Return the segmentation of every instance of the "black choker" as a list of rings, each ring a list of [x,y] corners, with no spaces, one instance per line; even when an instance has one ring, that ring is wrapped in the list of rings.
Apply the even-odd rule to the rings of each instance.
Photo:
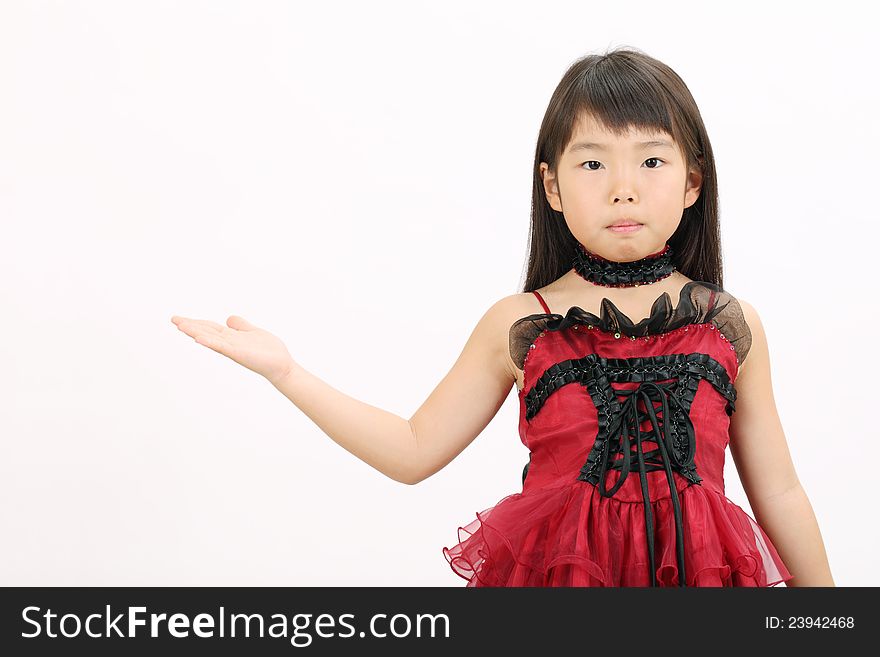
[[[671,275],[676,269],[672,259],[673,251],[668,243],[663,250],[635,261],[627,262],[610,261],[596,254],[590,252],[578,241],[573,266],[574,270],[586,280],[598,285],[612,287],[630,287],[653,283]]]

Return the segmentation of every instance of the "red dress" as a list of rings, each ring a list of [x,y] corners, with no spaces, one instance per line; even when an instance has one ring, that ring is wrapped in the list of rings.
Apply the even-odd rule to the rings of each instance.
[[[751,343],[751,335],[735,298],[713,283],[692,281],[682,288],[678,305],[673,308],[668,292],[654,302],[650,316],[635,324],[608,299],[603,299],[599,317],[574,306],[564,315],[552,314],[538,293],[534,292],[546,312],[519,319],[510,329],[510,354],[524,373],[524,388],[519,392],[521,441],[530,451],[522,492],[507,496],[459,530],[459,543],[442,551],[454,572],[474,586],[772,586],[792,578],[768,537],[754,519],[724,495],[723,468],[731,414],[736,410],[734,381]]]

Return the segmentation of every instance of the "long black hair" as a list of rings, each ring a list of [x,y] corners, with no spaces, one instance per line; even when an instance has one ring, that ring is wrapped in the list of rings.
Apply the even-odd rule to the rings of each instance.
[[[551,172],[556,173],[559,160],[572,137],[577,121],[586,114],[615,134],[622,135],[632,128],[660,130],[671,135],[684,153],[687,169],[699,169],[702,174],[702,187],[697,201],[685,209],[678,228],[669,240],[678,271],[694,280],[711,282],[723,288],[715,161],[707,133],[697,105],[683,80],[667,65],[633,48],[621,47],[601,55],[588,55],[579,59],[566,71],[551,98],[540,128],[535,153],[528,264],[523,291],[531,291],[549,284],[571,269],[577,243],[562,214],[549,206],[540,172],[540,162],[546,162]]]

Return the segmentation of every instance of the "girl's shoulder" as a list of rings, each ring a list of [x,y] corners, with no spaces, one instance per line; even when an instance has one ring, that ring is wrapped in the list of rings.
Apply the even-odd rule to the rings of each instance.
[[[508,295],[498,300],[489,308],[484,319],[491,324],[495,352],[502,354],[510,377],[516,381],[519,389],[523,384],[522,366],[515,354],[524,334],[515,328],[522,325],[535,315],[548,318],[536,295],[529,291]]]

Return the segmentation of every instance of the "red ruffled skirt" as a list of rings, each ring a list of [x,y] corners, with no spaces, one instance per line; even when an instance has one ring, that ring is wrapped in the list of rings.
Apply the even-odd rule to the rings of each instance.
[[[442,551],[454,572],[468,581],[467,586],[538,586],[643,587],[651,585],[645,518],[643,503],[623,502],[611,497],[603,497],[594,485],[581,482],[510,495],[494,506],[476,514],[476,520],[458,530],[459,543]],[[734,586],[763,587],[772,586],[793,578],[760,526],[742,509],[719,492],[693,484],[679,492],[684,532],[686,586]],[[679,586],[675,520],[671,497],[652,502],[657,586]]]

